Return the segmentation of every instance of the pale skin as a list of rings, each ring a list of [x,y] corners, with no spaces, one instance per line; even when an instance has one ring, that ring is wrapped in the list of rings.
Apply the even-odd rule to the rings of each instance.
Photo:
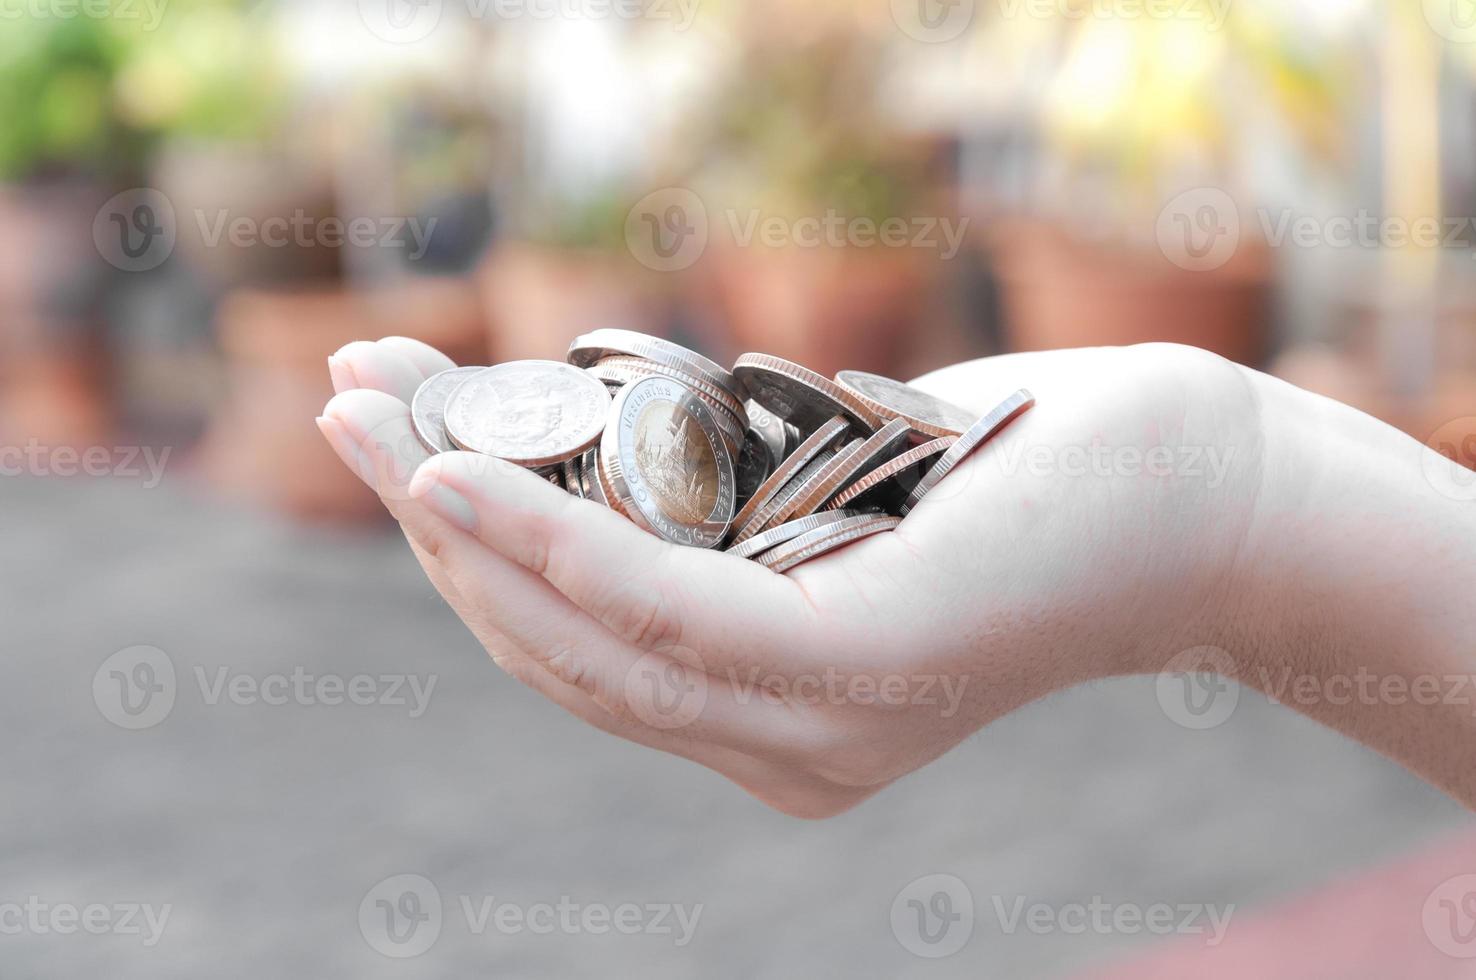
[[[1016,387],[1031,388],[1039,404],[952,473],[899,527],[779,575],[730,555],[669,545],[601,506],[578,499],[509,464],[462,452],[429,457],[413,437],[407,405],[423,378],[454,365],[441,354],[411,339],[352,343],[329,360],[336,391],[318,424],[337,453],[381,495],[435,586],[503,670],[586,721],[617,736],[685,757],[719,772],[774,809],[811,819],[841,813],[945,752],[996,718],[1054,691],[1106,676],[1157,673],[1208,647],[1211,665],[1395,759],[1469,806],[1476,806],[1476,680],[1476,620],[1476,512],[1467,471],[1371,417],[1192,348],[1164,345],[1009,355],[952,366],[915,381],[916,386],[981,414]]]

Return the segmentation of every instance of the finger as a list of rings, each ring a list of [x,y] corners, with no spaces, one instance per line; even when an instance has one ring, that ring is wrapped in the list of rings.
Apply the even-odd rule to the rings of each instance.
[[[701,650],[686,649],[679,664],[669,653],[634,649],[582,611],[545,580],[492,551],[469,533],[449,533],[446,524],[471,532],[479,517],[465,500],[446,487],[431,487],[418,496],[419,507],[405,495],[407,466],[425,461],[428,455],[414,438],[405,404],[383,392],[361,389],[336,395],[325,409],[321,425],[339,455],[384,498],[407,532],[442,567],[455,590],[472,608],[474,617],[491,625],[555,678],[582,690],[616,718],[666,729],[682,728],[686,737],[769,752],[793,742],[785,734],[794,721],[789,709],[761,697],[754,686],[745,698],[725,676],[709,677]],[[501,462],[478,456],[481,465]]]
[[[407,529],[407,539],[427,570],[435,569],[430,578],[504,672],[574,716],[600,730],[632,742],[687,759],[719,773],[762,800],[785,811],[801,813],[816,806],[814,781],[785,775],[747,752],[691,738],[689,732],[674,732],[624,720],[597,703],[585,690],[559,679],[535,661],[505,635],[491,626],[474,603],[465,600],[445,569],[446,565],[414,541]],[[457,536],[451,531],[438,549],[452,567],[471,569],[471,554],[491,555],[479,541],[468,535]],[[834,801],[822,801],[827,812],[834,811]],[[498,558],[524,576],[532,575]],[[477,584],[485,584],[489,578],[477,576]],[[835,794],[846,795],[842,787],[835,787]],[[462,558],[462,549],[475,549]],[[859,801],[860,795],[844,803]]]
[[[700,651],[685,650],[680,661],[668,651],[642,651],[623,641],[568,600],[547,581],[485,546],[460,519],[455,530],[448,530],[448,522],[411,508],[404,525],[407,533],[438,562],[474,617],[491,625],[556,679],[583,692],[611,715],[625,722],[753,753],[773,755],[794,746],[802,732],[796,711],[759,690],[759,682],[707,673]]]
[[[433,347],[418,340],[399,336],[388,336],[375,342],[377,346],[391,350],[403,356],[415,366],[424,379],[458,366],[449,357]]]
[[[408,484],[415,470],[431,456],[416,436],[407,406],[403,401],[381,390],[359,388],[337,394],[328,404],[318,424],[325,437],[346,465],[380,495],[387,505],[408,500]]]
[[[336,390],[341,393],[352,388],[371,389],[386,393],[409,405],[426,376],[413,360],[394,348],[366,341],[357,341],[342,348],[329,359],[329,366]]]
[[[713,709],[704,700],[701,707],[710,719],[718,708],[725,714],[724,724],[743,734],[733,744],[756,747],[770,757],[761,760],[756,753],[695,737],[705,729],[683,725],[682,699],[669,697],[660,706],[650,699],[637,700],[644,712],[666,728],[643,722],[629,702],[618,713],[599,703],[581,685],[560,679],[496,624],[498,608],[537,608],[518,600],[517,586],[531,582],[552,593],[551,587],[416,501],[387,498],[386,505],[401,521],[412,548],[432,582],[503,671],[592,726],[632,742],[689,759],[724,776],[770,806],[798,816],[818,816],[847,809],[874,791],[838,786],[825,788],[806,776],[801,755],[806,733],[800,717],[784,715],[785,706],[763,703],[763,692],[750,685],[744,703],[734,703],[741,692],[721,683]],[[334,399],[318,423],[339,455],[375,489],[381,488],[381,474],[398,473],[425,454],[422,447],[412,446],[394,433],[389,440],[357,441],[352,433],[384,432],[409,418],[405,404],[387,393],[365,390]],[[681,688],[662,684],[662,668],[684,666],[645,656],[625,676],[639,699],[643,688],[659,695],[681,694]],[[387,445],[409,447],[408,451],[387,459],[373,458]],[[502,594],[508,601],[502,605],[469,599],[468,595]],[[696,684],[701,692],[702,677],[681,673],[678,678]],[[455,501],[442,501],[438,510],[455,515]],[[507,583],[499,590],[499,575],[518,576]],[[763,706],[762,718],[753,705],[756,701]],[[434,541],[431,551],[420,540]],[[462,578],[459,586],[451,568]]]
[[[456,498],[477,515],[477,534],[491,548],[542,578],[621,639],[641,649],[697,649],[712,660],[706,668],[788,673],[806,665],[818,615],[796,583],[752,563],[708,551],[673,545],[645,532],[614,511],[564,493],[510,464],[469,453],[441,454],[422,467],[412,485],[412,496],[423,497],[432,510]]]

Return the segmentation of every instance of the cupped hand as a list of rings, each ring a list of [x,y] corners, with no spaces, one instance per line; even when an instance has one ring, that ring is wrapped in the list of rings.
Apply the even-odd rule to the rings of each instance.
[[[919,379],[915,385],[981,414],[1018,387],[1032,389],[1038,404],[955,470],[898,527],[778,575],[749,560],[665,543],[597,503],[579,499],[512,465],[468,452],[428,456],[413,434],[408,405],[422,379],[454,365],[443,355],[412,340],[391,338],[348,345],[329,362],[337,392],[318,424],[339,455],[381,495],[435,586],[506,672],[603,730],[707,765],[783,812],[815,818],[840,812],[937,757],[993,719],[1051,691],[1110,674],[1157,669],[1181,650],[1216,642],[1220,614],[1233,589],[1262,476],[1257,405],[1241,369],[1202,351],[1165,345],[1013,355],[958,365]]]

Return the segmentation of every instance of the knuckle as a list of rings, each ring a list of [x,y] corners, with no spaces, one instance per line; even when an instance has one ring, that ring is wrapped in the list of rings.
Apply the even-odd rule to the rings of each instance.
[[[558,680],[591,696],[597,695],[599,686],[598,680],[599,676],[594,660],[588,655],[574,647],[561,647],[552,651],[543,661],[544,667]]]
[[[426,554],[430,558],[436,561],[441,561],[447,550],[450,540],[450,534],[445,526],[437,522],[433,522],[423,527],[418,527],[412,536],[414,541]]]
[[[615,613],[615,627],[617,634],[627,641],[643,649],[657,649],[680,644],[682,627],[674,599],[667,591],[657,589],[640,593]]]

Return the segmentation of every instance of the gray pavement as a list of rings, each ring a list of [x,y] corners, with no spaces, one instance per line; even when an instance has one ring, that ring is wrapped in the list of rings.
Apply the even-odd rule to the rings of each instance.
[[[155,491],[120,481],[0,480],[0,602],[7,681],[0,689],[5,751],[0,766],[0,905],[38,899],[50,907],[121,906],[171,906],[162,936],[64,934],[31,926],[0,938],[0,977],[254,978],[567,977],[1057,977],[1153,942],[1143,935],[1004,932],[993,905],[1024,902],[1234,903],[1238,915],[1335,875],[1398,853],[1473,820],[1447,799],[1382,759],[1247,691],[1225,725],[1199,733],[1174,725],[1159,708],[1151,680],[1116,681],[1063,693],[990,727],[942,760],[845,816],[812,824],[771,813],[714,774],[591,731],[499,673],[427,583],[395,532],[306,529],[218,506],[174,475]],[[313,675],[414,674],[437,682],[420,717],[407,705],[268,704],[212,692],[221,677],[248,685],[299,669]],[[889,924],[894,897],[911,881],[935,872],[959,877],[975,903],[976,929],[960,951],[942,960],[912,955]],[[161,649],[176,673],[174,707],[154,726],[126,731],[103,716],[113,673],[93,682],[107,658],[140,644]],[[439,937],[415,959],[383,956],[385,911],[428,912],[371,888],[394,874],[423,875],[442,899]],[[565,898],[578,928],[513,932],[511,915]],[[580,917],[634,902],[646,933],[593,935]],[[645,906],[702,906],[689,943]]]

